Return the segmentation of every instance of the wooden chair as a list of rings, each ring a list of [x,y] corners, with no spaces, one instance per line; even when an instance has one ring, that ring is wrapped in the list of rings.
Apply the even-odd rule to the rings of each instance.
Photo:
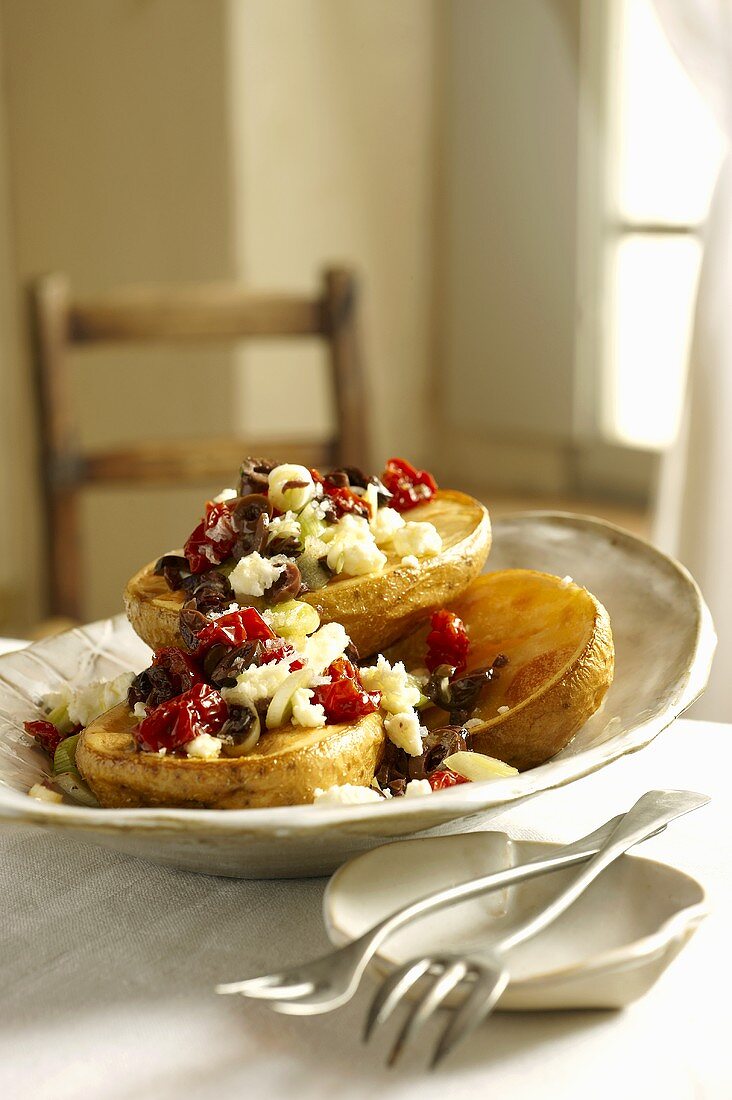
[[[330,374],[335,398],[336,429],[328,441],[257,440],[253,452],[317,466],[349,464],[368,467],[363,374],[357,339],[357,283],[349,269],[330,268],[324,272],[320,293],[315,298],[282,294],[251,294],[236,286],[220,284],[122,289],[95,299],[76,300],[71,296],[67,277],[57,273],[40,277],[31,287],[32,332],[47,546],[47,614],[79,618],[81,613],[81,562],[79,494],[88,485],[176,485],[229,479],[249,450],[245,438],[143,442],[107,450],[82,451],[78,444],[71,402],[68,350],[105,344],[231,342],[253,338],[319,336],[328,345]]]

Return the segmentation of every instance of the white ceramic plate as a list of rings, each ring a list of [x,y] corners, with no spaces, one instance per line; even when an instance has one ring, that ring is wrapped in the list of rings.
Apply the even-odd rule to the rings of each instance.
[[[521,566],[571,576],[602,600],[610,613],[616,648],[616,676],[604,706],[555,759],[516,777],[465,785],[425,797],[346,807],[307,806],[249,810],[99,809],[42,803],[27,797],[28,788],[46,774],[45,759],[21,730],[23,721],[39,716],[37,699],[66,679],[81,681],[115,676],[123,669],[141,669],[149,662],[149,652],[121,616],[84,627],[0,658],[0,820],[41,826],[177,868],[236,877],[293,877],[326,874],[355,854],[390,840],[429,830],[456,831],[542,791],[566,784],[646,745],[701,693],[708,679],[715,642],[712,620],[693,580],[683,568],[646,543],[602,521],[554,513],[529,513],[497,520],[489,563],[492,570]]]
[[[628,854],[609,867],[568,911],[539,935],[512,950],[507,958],[512,978],[498,1005],[501,1010],[524,1010],[622,1007],[645,993],[683,947],[708,911],[704,890],[696,880],[670,866]],[[481,832],[461,835],[399,842],[365,853],[346,864],[333,877],[324,896],[324,915],[329,937],[338,946],[352,941],[393,911],[439,888],[521,863],[559,846],[553,844],[510,839],[504,832]],[[487,947],[554,894],[578,869],[571,868],[468,902],[418,920],[390,938],[373,961],[383,975],[412,958],[441,951],[464,952],[474,959],[489,958]]]

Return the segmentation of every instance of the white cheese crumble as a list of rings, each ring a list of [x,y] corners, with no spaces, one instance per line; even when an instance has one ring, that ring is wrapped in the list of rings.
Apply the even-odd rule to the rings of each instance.
[[[132,715],[139,720],[143,720],[147,715],[147,709],[146,705],[142,702],[136,702],[132,710]]]
[[[352,576],[360,576],[382,571],[387,561],[386,555],[379,550],[367,521],[363,518],[347,514],[335,524],[326,529],[320,537],[327,545],[327,565],[334,573],[345,573]]]
[[[28,795],[36,800],[58,804],[63,802],[63,796],[58,792],[53,790],[41,783],[36,783],[28,790]]]
[[[197,736],[187,743],[185,747],[187,756],[192,758],[208,760],[217,758],[221,754],[222,743],[218,738],[206,733],[202,733]]]
[[[268,543],[277,538],[294,538],[300,540],[301,536],[301,530],[295,513],[291,511],[287,511],[281,516],[273,518],[269,521],[268,532]]]
[[[567,588],[574,583],[573,578],[569,575],[565,575],[561,580],[559,584],[559,588]]]
[[[361,678],[366,691],[381,691],[381,708],[393,714],[409,711],[420,701],[421,693],[418,683],[406,670],[403,662],[397,662],[393,665],[380,653],[375,665],[361,669]]]
[[[321,704],[312,704],[313,691],[306,688],[297,688],[292,697],[292,724],[304,727],[319,727],[326,724],[326,717],[324,709]]]
[[[237,491],[232,488],[224,488],[218,495],[213,498],[213,503],[222,503],[232,499],[235,499],[238,495]]]
[[[414,710],[390,715],[385,719],[384,726],[389,739],[398,747],[403,749],[408,755],[419,756],[422,752],[422,733],[426,731],[420,725],[417,713]]]
[[[290,510],[298,512],[314,497],[315,487],[310,471],[306,467],[296,464],[283,464],[276,467],[270,472],[268,480],[268,493],[271,503],[279,510],[283,512]],[[285,488],[288,482],[304,482],[300,487]]]
[[[240,602],[248,597],[260,597],[273,585],[283,572],[287,559],[280,554],[269,559],[254,551],[241,559],[231,572],[229,579],[233,590],[237,598]]]
[[[323,805],[351,805],[382,801],[381,796],[373,788],[351,784],[344,784],[342,785],[334,785],[325,790],[321,788],[316,788],[314,794],[314,804]]]
[[[290,674],[289,659],[268,663],[260,666],[252,665],[238,675],[234,686],[223,688],[221,694],[226,701],[236,705],[247,706],[263,700],[271,699]]]
[[[130,672],[122,674],[112,680],[104,681],[96,681],[80,687],[72,684],[65,684],[57,691],[49,693],[43,701],[51,711],[65,705],[72,724],[79,724],[85,727],[98,717],[125,699],[135,674]]]
[[[419,559],[415,555],[411,554],[401,557],[401,564],[407,568],[412,569],[419,569]]]
[[[506,705],[504,705],[497,708],[497,713],[500,714],[504,714],[509,713],[510,709],[510,707]]]
[[[313,634],[305,640],[301,647],[301,652],[316,677],[320,674],[334,661],[342,656],[349,644],[350,640],[344,627],[340,623],[332,622],[322,626]]]
[[[380,546],[390,542],[395,532],[405,526],[405,521],[399,512],[389,507],[377,508],[370,524],[376,543]]]
[[[404,526],[396,531],[393,537],[393,543],[396,553],[402,556],[414,555],[419,556],[433,556],[439,553],[442,548],[442,538],[433,524],[428,522],[407,522]]]
[[[404,797],[420,797],[432,793],[432,789],[428,780],[424,779],[417,779],[408,781],[404,793]]]

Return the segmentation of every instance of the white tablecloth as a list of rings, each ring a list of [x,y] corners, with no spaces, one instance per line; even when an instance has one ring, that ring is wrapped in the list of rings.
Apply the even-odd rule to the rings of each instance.
[[[430,1077],[417,1058],[392,1073],[381,1068],[383,1044],[366,1051],[358,1038],[371,985],[344,1011],[310,1020],[278,1016],[265,1008],[213,995],[213,984],[315,954],[327,946],[319,911],[325,881],[239,882],[177,873],[37,831],[6,829],[0,833],[0,891],[3,913],[0,986],[0,1095],[13,1100],[192,1098],[378,1098],[385,1100],[473,1097],[652,1098],[732,1097],[732,1018],[729,995],[732,892],[729,851],[732,834],[732,727],[681,720],[647,749],[561,791],[551,792],[503,816],[500,825],[569,840],[627,807],[647,788],[686,787],[711,793],[713,804],[678,823],[643,847],[643,854],[666,860],[698,876],[710,890],[715,911],[648,996],[625,1011],[521,1015],[497,1014],[446,1067]]]

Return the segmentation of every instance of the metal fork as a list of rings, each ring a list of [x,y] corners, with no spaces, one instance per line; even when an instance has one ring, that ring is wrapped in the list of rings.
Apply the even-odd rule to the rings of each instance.
[[[471,982],[462,1003],[452,1013],[436,1045],[430,1064],[433,1069],[491,1013],[508,983],[510,975],[502,957],[510,948],[542,931],[576,901],[593,880],[611,863],[631,847],[661,830],[672,820],[708,803],[709,797],[693,792],[655,791],[643,795],[625,816],[615,820],[617,824],[597,853],[546,906],[513,928],[509,934],[490,945],[489,962],[479,963],[458,955],[425,956],[411,960],[388,977],[377,992],[368,1014],[364,1034],[364,1041],[368,1041],[377,1027],[388,1019],[420,978],[428,976],[432,979],[420,999],[412,1005],[387,1058],[389,1066],[394,1064],[409,1042],[414,1040],[452,991],[467,979]]]
[[[289,970],[218,985],[216,992],[223,994],[237,994],[250,998],[269,1000],[276,1010],[284,1013],[308,1015],[329,1012],[346,1003],[353,997],[370,960],[387,937],[411,921],[459,902],[525,881],[539,875],[587,861],[600,849],[622,819],[622,815],[611,820],[597,830],[552,854],[454,886],[448,887],[421,898],[392,914],[353,942],[316,959]]]

